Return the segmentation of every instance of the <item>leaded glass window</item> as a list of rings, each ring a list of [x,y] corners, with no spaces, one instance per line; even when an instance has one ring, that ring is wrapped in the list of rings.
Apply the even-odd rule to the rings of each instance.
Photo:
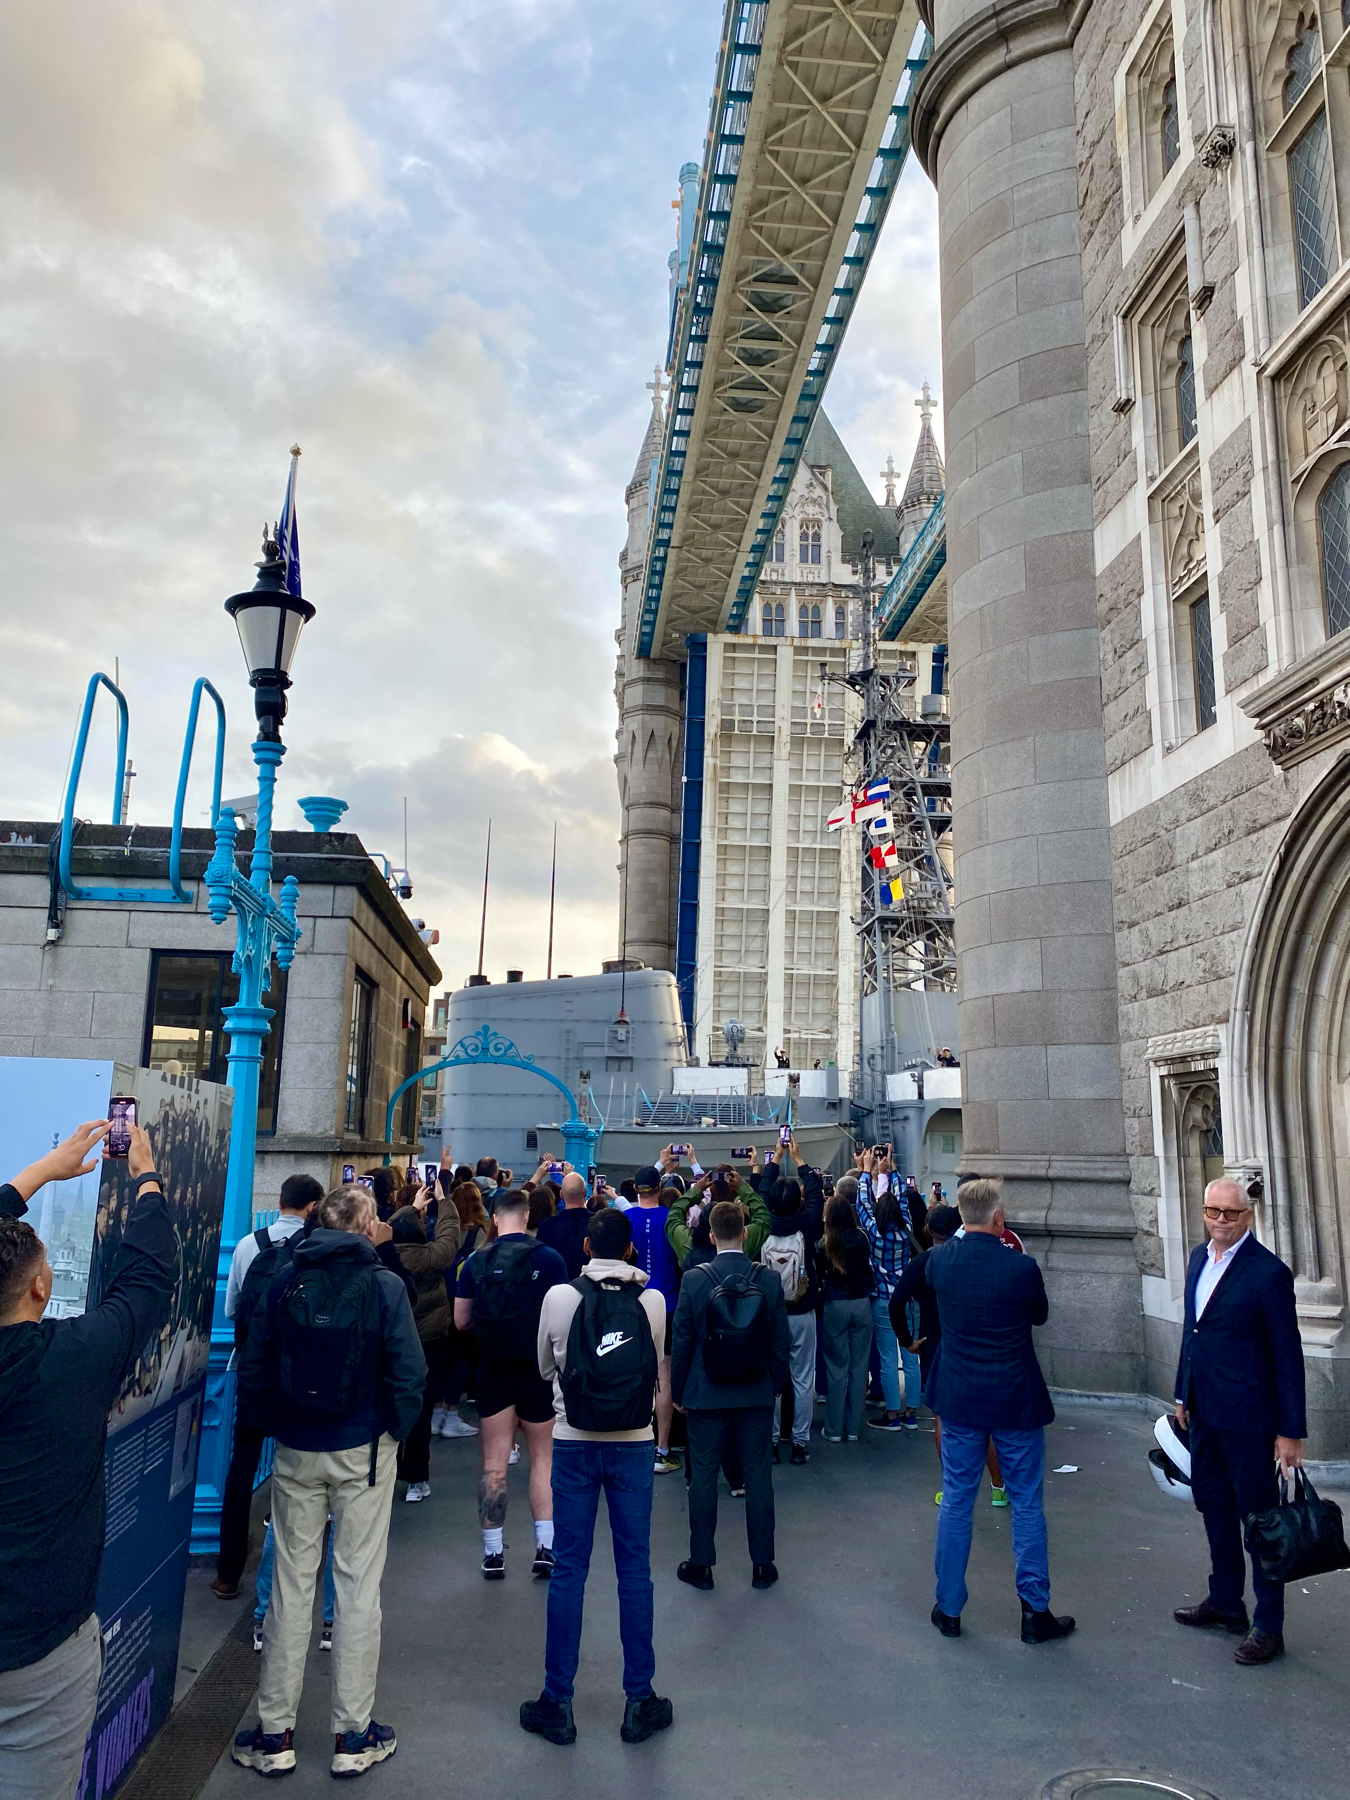
[[[809,630],[807,634],[813,638],[820,638],[822,634],[822,616],[821,607],[817,604],[810,607],[809,618]]]
[[[1163,170],[1169,172],[1178,159],[1180,147],[1180,128],[1177,84],[1174,72],[1164,86],[1161,120],[1161,139]]]
[[[846,635],[846,609],[842,604],[835,607],[834,618],[834,635],[836,639],[843,639]],[[1350,0],[1346,2],[1350,5]]]
[[[1178,345],[1178,366],[1176,380],[1179,434],[1181,446],[1186,446],[1195,438],[1197,429],[1193,340],[1189,330]]]
[[[1301,14],[1297,34],[1287,59],[1288,74],[1285,82],[1283,96],[1284,109],[1287,114],[1309,86],[1320,69],[1322,57],[1319,26],[1315,15],[1305,19]]]
[[[800,564],[819,564],[821,560],[821,534],[819,525],[804,524],[800,527],[798,559]]]
[[[785,609],[782,602],[773,603],[765,602],[762,609],[762,635],[772,637],[785,637]]]
[[[1329,482],[1320,499],[1318,509],[1321,544],[1321,555],[1328,633],[1334,635],[1350,627],[1350,463],[1341,465]]]
[[[1327,283],[1335,262],[1335,221],[1326,109],[1321,109],[1288,153],[1300,308],[1307,305]]]
[[[1215,675],[1213,653],[1209,596],[1206,592],[1190,605],[1191,644],[1195,691],[1196,721],[1198,731],[1203,731],[1214,725],[1217,717]]]
[[[784,528],[780,526],[774,538],[772,548],[771,561],[782,564],[785,560],[785,533]]]

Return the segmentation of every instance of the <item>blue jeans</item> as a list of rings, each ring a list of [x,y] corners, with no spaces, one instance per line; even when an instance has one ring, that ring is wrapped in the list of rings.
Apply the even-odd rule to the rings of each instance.
[[[1038,1612],[1049,1606],[1048,1541],[1042,1501],[1044,1445],[1042,1429],[995,1431],[943,1422],[941,1443],[943,1487],[938,1519],[935,1557],[937,1605],[944,1614],[959,1617],[968,1597],[965,1576],[971,1542],[973,1509],[983,1476],[988,1442],[991,1437],[998,1451],[1006,1491],[1011,1505],[1016,1589],[1020,1598]]]
[[[266,1526],[265,1538],[256,1579],[255,1619],[260,1624],[266,1618],[270,1605],[273,1581],[274,1547],[273,1523],[269,1517]],[[332,1526],[330,1521],[323,1565],[323,1622],[332,1625],[335,1613],[335,1590],[332,1566]]]
[[[883,1290],[874,1295],[871,1305],[873,1324],[874,1342],[879,1359],[879,1369],[885,1407],[888,1413],[895,1414],[903,1411],[899,1371],[899,1346],[889,1318],[889,1297]]]
[[[653,1586],[650,1573],[650,1529],[654,1482],[653,1441],[629,1442],[554,1440],[551,1479],[554,1513],[554,1568],[548,1592],[544,1696],[553,1701],[571,1700],[579,1659],[584,1593],[590,1563],[601,1488],[606,1496],[617,1577],[620,1631],[624,1655],[624,1693],[631,1699],[650,1695],[655,1667],[653,1644]]]

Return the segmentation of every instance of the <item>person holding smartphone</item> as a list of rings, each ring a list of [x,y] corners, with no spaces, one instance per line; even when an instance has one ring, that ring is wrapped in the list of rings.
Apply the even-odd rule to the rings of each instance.
[[[108,1413],[145,1342],[168,1318],[174,1291],[177,1249],[148,1135],[135,1123],[126,1124],[127,1178],[136,1195],[100,1300],[78,1318],[46,1320],[54,1280],[44,1244],[23,1217],[29,1201],[44,1184],[93,1173],[109,1121],[93,1119],[0,1189],[0,1545],[0,1792],[9,1800],[71,1800],[79,1785],[86,1739],[93,1720],[103,1660],[100,1626],[94,1609],[103,1551],[105,1503],[104,1456]]]

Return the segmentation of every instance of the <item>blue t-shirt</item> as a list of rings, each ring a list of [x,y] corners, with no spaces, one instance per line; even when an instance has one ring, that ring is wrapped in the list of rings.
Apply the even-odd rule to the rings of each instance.
[[[545,1291],[555,1285],[566,1283],[569,1278],[564,1260],[556,1251],[536,1242],[534,1256],[540,1271],[540,1300]],[[460,1270],[456,1287],[456,1298],[473,1299],[476,1295],[479,1254],[476,1250],[464,1263]],[[527,1240],[528,1233],[508,1233],[496,1239],[495,1243],[510,1244]],[[484,1253],[491,1249],[492,1244],[481,1246]]]
[[[648,1207],[633,1205],[627,1212],[638,1267],[646,1272],[649,1284],[665,1297],[668,1315],[675,1307],[678,1270],[674,1252],[667,1239],[666,1229],[670,1209],[664,1206]]]

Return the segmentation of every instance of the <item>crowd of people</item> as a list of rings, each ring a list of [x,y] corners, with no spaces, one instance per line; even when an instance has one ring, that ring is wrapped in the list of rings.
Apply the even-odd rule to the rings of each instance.
[[[940,1462],[932,1622],[945,1639],[960,1637],[974,1506],[987,1468],[996,1504],[1010,1508],[1022,1643],[1039,1646],[1072,1633],[1075,1619],[1052,1612],[1043,1495],[1044,1429],[1054,1415],[1031,1336],[1050,1311],[1040,1268],[1006,1224],[999,1181],[964,1177],[952,1207],[898,1176],[886,1146],[863,1150],[837,1179],[805,1163],[790,1138],[777,1157],[704,1170],[677,1144],[618,1186],[547,1160],[519,1185],[490,1158],[469,1169],[445,1153],[435,1182],[389,1168],[326,1193],[306,1176],[287,1182],[278,1220],[236,1246],[225,1303],[237,1331],[238,1415],[214,1591],[237,1596],[248,1550],[248,1504],[263,1441],[275,1439],[269,1528],[258,1595],[259,1717],[232,1745],[234,1762],[271,1777],[296,1767],[295,1728],[321,1565],[325,1591],[322,1647],[332,1653],[333,1775],[358,1776],[396,1751],[395,1729],[373,1719],[381,1635],[380,1589],[396,1482],[411,1505],[430,1498],[430,1438],[478,1438],[482,1577],[505,1580],[509,1466],[527,1446],[534,1578],[548,1583],[542,1692],[520,1706],[519,1725],[557,1745],[576,1741],[572,1704],[585,1589],[601,1492],[613,1540],[624,1665],[622,1741],[637,1745],[673,1724],[673,1703],[656,1693],[650,1532],[656,1477],[683,1471],[688,1482],[689,1552],[675,1576],[701,1593],[715,1587],[719,1478],[743,1501],[752,1588],[777,1584],[773,1468],[809,1461],[819,1399],[825,1443],[917,1427],[921,1400],[934,1413]],[[76,1173],[106,1127],[96,1121],[0,1190],[0,1529],[11,1552],[0,1569],[0,1792],[68,1800],[98,1688],[98,1632],[92,1609],[101,1549],[103,1415],[140,1346],[171,1311],[176,1253],[148,1137],[137,1131],[127,1172],[137,1192],[100,1303],[78,1320],[42,1321],[52,1282],[42,1243],[20,1217],[37,1186]],[[1256,1620],[1246,1618],[1241,1523],[1303,1459],[1303,1366],[1289,1270],[1252,1236],[1252,1203],[1234,1181],[1217,1181],[1205,1193],[1209,1242],[1191,1258],[1176,1399],[1177,1430],[1191,1433],[1194,1493],[1209,1535],[1212,1569],[1208,1599],[1173,1615],[1181,1625],[1238,1634],[1237,1662],[1263,1664],[1283,1653],[1283,1590],[1256,1578]],[[59,1520],[29,1494],[34,1459],[62,1470]],[[46,1560],[66,1572],[38,1606],[23,1570]],[[64,1379],[34,1379],[54,1357]]]

